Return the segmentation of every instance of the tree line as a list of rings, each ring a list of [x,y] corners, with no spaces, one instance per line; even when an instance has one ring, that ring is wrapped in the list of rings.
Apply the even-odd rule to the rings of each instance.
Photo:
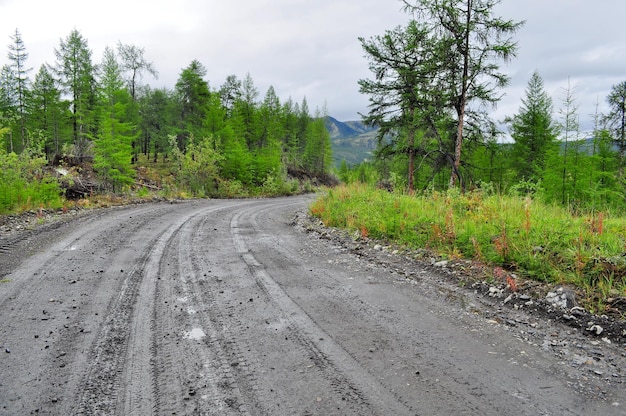
[[[511,140],[501,139],[505,134],[489,116],[489,110],[498,102],[510,78],[500,70],[500,64],[516,57],[517,45],[512,36],[525,23],[494,16],[494,9],[500,0],[401,0],[410,18],[407,24],[368,39],[359,38],[373,77],[359,80],[361,92],[369,96],[369,112],[363,116],[366,123],[379,126],[379,142],[374,161],[348,172],[344,165],[341,175],[345,179],[375,180],[413,191],[418,189],[460,187],[465,190],[477,187],[542,195],[546,200],[583,207],[622,206],[624,199],[626,154],[626,81],[615,85],[607,99],[610,110],[607,114],[595,114],[595,130],[591,134],[580,131],[578,109],[573,87],[565,88],[561,107],[555,116],[551,97],[545,91],[540,73],[536,72],[532,75],[518,113],[504,120]]]
[[[119,42],[115,48],[107,47],[99,63],[95,63],[87,41],[76,28],[54,49],[55,62],[42,65],[31,80],[32,68],[28,68],[28,51],[17,28],[8,47],[8,64],[2,66],[0,74],[0,152],[5,155],[31,153],[45,157],[49,163],[72,163],[91,162],[98,175],[111,190],[117,191],[134,182],[134,164],[140,156],[154,162],[165,159],[176,162],[194,188],[206,195],[218,180],[235,182],[242,186],[259,186],[269,180],[283,180],[290,171],[316,177],[327,175],[332,164],[330,137],[324,126],[322,109],[311,114],[305,97],[301,102],[281,101],[272,86],[262,98],[249,73],[243,79],[231,74],[219,88],[212,88],[206,79],[207,69],[196,59],[182,70],[174,88],[153,88],[141,82],[144,76],[159,77],[156,68],[145,57],[143,48]]]

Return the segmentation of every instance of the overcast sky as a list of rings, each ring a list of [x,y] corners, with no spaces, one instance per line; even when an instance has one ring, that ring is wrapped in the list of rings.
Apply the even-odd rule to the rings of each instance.
[[[212,88],[218,88],[231,73],[243,78],[249,72],[262,98],[271,84],[283,102],[290,97],[299,103],[305,95],[311,110],[326,105],[330,115],[342,121],[361,119],[358,113],[367,113],[367,97],[359,94],[357,80],[371,76],[358,37],[368,38],[407,22],[411,17],[402,11],[400,0],[177,0],[118,0],[96,1],[72,0],[0,0],[0,65],[8,63],[8,47],[15,29],[19,30],[29,55],[28,66],[34,68],[30,75],[32,80],[42,63],[54,63],[54,51],[75,27],[83,36],[93,52],[93,63],[100,63],[105,46],[115,47],[118,41],[144,48],[146,58],[153,62],[160,75],[158,81],[147,76],[143,81],[155,87],[173,88],[181,71],[196,58],[207,68],[207,80]],[[512,76],[512,81],[493,116],[496,121],[517,113],[530,76],[536,69],[544,80],[546,89],[553,99],[556,119],[569,81],[578,104],[581,123],[585,128],[592,126],[592,116],[599,101],[601,112],[606,111],[606,98],[613,85],[626,80],[626,41],[623,30],[626,13],[626,0],[502,0],[495,13],[507,19],[525,20],[526,24],[515,36],[519,44],[518,58],[501,68]]]

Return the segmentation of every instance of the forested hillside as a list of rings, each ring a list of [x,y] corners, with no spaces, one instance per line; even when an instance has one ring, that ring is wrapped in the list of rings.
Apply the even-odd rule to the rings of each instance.
[[[335,166],[338,167],[344,162],[351,166],[373,159],[373,153],[377,146],[377,134],[378,128],[366,125],[360,121],[349,121],[341,122],[332,117],[328,116],[325,119],[326,127],[329,131],[332,145]]]
[[[290,99],[281,102],[272,86],[261,94],[249,73],[241,77],[230,75],[218,88],[209,85],[206,68],[197,59],[181,70],[178,80],[172,88],[155,89],[140,82],[145,78],[157,78],[157,69],[144,58],[144,50],[137,46],[120,43],[114,48],[107,48],[98,62],[93,57],[86,38],[75,29],[54,50],[55,61],[41,66],[33,75],[28,66],[28,52],[17,29],[9,47],[9,63],[3,66],[0,75],[0,211],[19,205],[44,205],[52,203],[49,199],[40,200],[36,187],[45,187],[54,196],[57,178],[46,174],[46,166],[57,166],[55,175],[65,176],[65,172],[90,171],[89,186],[77,191],[90,192],[97,190],[117,193],[141,185],[148,171],[153,188],[179,191],[201,196],[207,195],[272,194],[293,192],[298,187],[289,177],[326,179],[333,162],[330,138],[321,111],[310,112],[305,96],[298,103]],[[60,180],[70,188],[76,188],[76,177]]]

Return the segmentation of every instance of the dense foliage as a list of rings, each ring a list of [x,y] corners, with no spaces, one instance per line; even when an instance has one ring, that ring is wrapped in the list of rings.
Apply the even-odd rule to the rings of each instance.
[[[320,111],[310,114],[306,98],[297,104],[290,99],[282,103],[272,87],[261,97],[249,73],[243,79],[230,75],[219,89],[212,88],[206,79],[207,71],[197,59],[182,70],[173,89],[154,89],[139,83],[144,74],[159,75],[151,63],[146,61],[141,48],[119,43],[115,49],[107,47],[99,65],[93,62],[87,40],[75,28],[54,51],[55,63],[42,65],[32,81],[28,73],[26,48],[17,29],[9,47],[9,63],[1,68],[0,79],[0,147],[6,157],[25,158],[29,148],[39,146],[43,150],[37,157],[44,157],[50,166],[61,163],[67,166],[87,164],[94,169],[100,188],[118,193],[137,185],[137,163],[170,163],[169,175],[174,179],[169,185],[192,195],[232,195],[233,189],[249,195],[271,189],[281,194],[295,190],[287,175],[293,173],[305,178],[327,177],[332,163],[330,139]]]

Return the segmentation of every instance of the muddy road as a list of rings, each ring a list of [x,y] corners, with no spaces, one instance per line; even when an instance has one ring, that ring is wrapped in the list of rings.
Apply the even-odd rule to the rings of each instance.
[[[427,270],[415,270],[411,278],[387,265],[293,224],[296,213],[304,213],[312,196],[261,200],[216,200],[153,204],[102,210],[21,235],[0,236],[0,415],[9,415],[437,415],[626,415],[625,346],[594,338],[517,311],[509,311],[511,324],[494,318],[494,305],[471,291],[449,284]]]

